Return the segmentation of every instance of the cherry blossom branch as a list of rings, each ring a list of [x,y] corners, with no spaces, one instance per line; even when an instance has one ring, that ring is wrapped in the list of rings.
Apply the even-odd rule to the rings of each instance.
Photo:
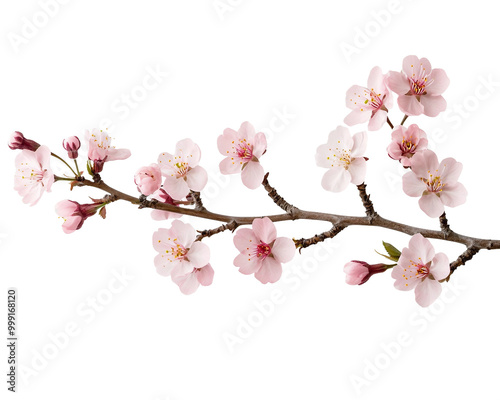
[[[201,197],[200,192],[191,191],[190,194],[191,196],[194,201],[195,206],[195,210],[200,211],[205,211],[206,209],[203,204]]]
[[[411,236],[420,233],[427,238],[459,243],[469,247],[473,247],[479,249],[500,249],[500,240],[482,239],[459,234],[453,231],[446,236],[445,232],[415,227],[386,219],[377,214],[373,218],[354,216],[347,216],[320,212],[306,211],[298,208],[294,217],[287,213],[267,216],[272,222],[278,222],[296,219],[301,220],[313,220],[329,222],[333,224],[336,229],[343,229],[349,226],[374,226],[401,232]],[[152,200],[142,199],[128,195],[109,186],[101,180],[95,182],[81,177],[74,186],[87,186],[97,188],[115,196],[117,200],[123,200],[139,206],[139,208],[151,208],[211,220],[229,223],[233,222],[239,226],[252,224],[253,220],[264,216],[237,217],[211,212],[207,210],[199,211],[195,209],[180,207]],[[311,242],[303,242],[308,245],[322,241],[311,238]],[[69,180],[66,178],[56,177],[56,180]],[[329,238],[326,232],[324,239]]]

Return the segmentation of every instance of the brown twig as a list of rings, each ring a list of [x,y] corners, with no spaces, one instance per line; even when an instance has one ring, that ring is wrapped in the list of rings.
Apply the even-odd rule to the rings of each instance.
[[[359,185],[357,185],[358,191],[359,189],[359,194],[366,211],[366,214],[370,221],[371,221],[378,216],[374,209],[373,203],[370,199],[370,195],[367,194],[366,189],[366,185],[367,184],[363,183]]]
[[[195,210],[200,211],[205,211],[206,209],[203,204],[200,193],[201,192],[191,191],[190,194],[192,198],[194,201],[195,206]]]
[[[286,201],[286,200],[277,193],[276,189],[269,184],[268,179],[269,173],[265,174],[262,184],[268,193],[269,196],[279,207],[292,216],[292,220],[297,218],[297,213],[299,209]]]
[[[479,248],[475,246],[470,246],[457,258],[454,262],[450,263],[450,273],[446,280],[447,281],[449,280],[451,276],[458,267],[465,264],[466,262],[470,260],[479,252],[480,248]]]
[[[445,235],[445,236],[449,235],[452,231],[449,225],[445,212],[443,212],[443,213],[439,218],[441,230]]]
[[[304,248],[311,246],[324,241],[329,238],[333,238],[345,228],[346,226],[334,225],[330,230],[314,236],[310,238],[294,239],[295,245],[299,250],[299,253]]]
[[[200,241],[204,238],[206,237],[210,237],[214,235],[227,230],[231,230],[233,233],[238,226],[238,224],[235,220],[231,222],[226,224],[224,224],[216,228],[207,230],[199,231],[197,232],[199,233],[196,238],[196,241]]]

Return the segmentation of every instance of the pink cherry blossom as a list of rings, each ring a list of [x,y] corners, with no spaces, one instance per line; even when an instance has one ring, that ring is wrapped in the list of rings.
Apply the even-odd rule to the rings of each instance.
[[[264,176],[264,170],[259,160],[261,156],[265,153],[267,146],[267,142],[264,132],[255,133],[254,127],[248,122],[243,122],[237,132],[232,129],[228,128],[224,130],[223,134],[218,137],[217,143],[219,151],[222,155],[226,157],[219,165],[222,174],[232,174],[241,173],[242,182],[247,187],[251,189],[256,189],[262,183]]]
[[[187,196],[191,190],[199,192],[204,188],[208,180],[208,175],[204,168],[198,166],[201,156],[201,152],[199,146],[194,143],[191,139],[185,139],[177,142],[175,153],[171,154],[166,152],[159,155],[158,160],[162,173],[165,178],[163,186],[167,193],[175,200],[180,200]]]
[[[283,237],[277,238],[277,232],[273,223],[268,217],[253,219],[252,229],[246,228],[239,229],[233,239],[234,244],[240,253],[234,260],[234,265],[239,268],[239,272],[247,275],[252,273],[261,283],[274,283],[280,279],[282,272],[282,264],[291,261],[295,253],[295,244],[291,239]]]
[[[89,142],[88,157],[93,163],[93,171],[95,174],[102,172],[105,162],[127,159],[131,154],[130,150],[126,149],[117,149],[111,145],[112,139],[107,133],[94,128],[91,132],[86,131],[85,135]]]
[[[212,284],[214,275],[214,271],[210,264],[208,264],[201,268],[194,268],[193,271],[185,275],[176,276],[172,276],[172,281],[178,285],[182,293],[188,295],[194,293],[198,288],[200,284],[204,286],[208,286]]]
[[[50,159],[51,153],[47,146],[40,146],[36,151],[24,150],[16,157],[15,161],[16,169],[14,189],[23,197],[23,202],[32,206],[38,202],[45,191],[50,192],[54,179],[54,175],[50,167]]]
[[[151,213],[151,217],[155,220],[159,221],[162,220],[166,220],[171,218],[174,219],[180,218],[183,215],[163,210],[153,210]],[[151,197],[163,203],[172,205],[177,206],[176,202],[172,198],[163,188],[161,188],[154,192]]]
[[[397,264],[393,269],[392,273],[392,277],[396,280],[394,284],[396,289],[404,291],[415,289],[415,297],[418,304],[423,307],[426,307],[433,303],[439,296],[442,290],[441,285],[439,281],[444,279],[450,274],[450,269],[448,257],[443,253],[435,254],[435,250],[429,240],[425,238],[419,233],[413,236],[410,240],[408,248],[404,248]]]
[[[327,144],[319,146],[316,153],[316,162],[318,166],[329,169],[324,175],[322,181],[322,187],[326,190],[334,192],[340,192],[346,189],[350,182],[356,185],[363,183],[366,173],[366,161],[363,155],[365,151],[367,143],[366,132],[363,131],[351,136],[348,129],[339,125],[335,130],[330,133]]]
[[[141,167],[136,173],[134,177],[134,181],[137,186],[138,190],[144,195],[148,196],[160,189],[162,182],[162,176],[161,171],[159,165],[154,163],[149,166]]]
[[[440,95],[446,90],[449,85],[449,79],[443,69],[432,69],[429,61],[425,58],[420,58],[412,55],[404,58],[402,72],[393,71],[389,72],[388,83],[389,88],[400,96],[397,101],[400,109],[409,116],[415,116],[424,114],[433,118],[446,109],[447,104],[445,99]]]
[[[420,197],[419,204],[420,208],[429,216],[434,218],[440,216],[444,211],[444,206],[455,207],[465,203],[467,194],[465,187],[457,181],[462,171],[462,164],[451,158],[447,158],[439,163],[436,154],[429,150],[416,153],[412,158],[411,171],[407,173],[403,176],[403,191],[408,195],[412,197]]]
[[[350,126],[362,123],[369,121],[367,130],[372,131],[380,129],[387,120],[387,110],[392,107],[392,94],[388,89],[386,83],[386,76],[379,67],[374,67],[371,71],[368,80],[368,87],[364,87],[356,85],[352,86],[346,93],[346,106],[353,110],[344,120],[344,123]]]
[[[28,139],[27,140],[21,132],[15,131],[10,137],[8,145],[11,150],[25,150],[36,151],[41,145],[36,142],[32,140]]]
[[[404,167],[410,167],[412,158],[415,153],[427,149],[428,142],[426,133],[415,124],[411,124],[408,128],[400,125],[395,128],[392,133],[392,141],[387,149],[389,155],[392,159],[400,161]]]
[[[170,229],[161,228],[153,234],[153,247],[159,253],[155,258],[155,264],[158,274],[165,276],[180,277],[191,273],[196,269],[200,269],[204,267],[209,263],[210,251],[207,245],[199,241],[195,241],[196,235],[196,231],[191,225],[178,220],[173,221]]]
[[[72,233],[81,228],[85,220],[91,216],[95,215],[98,210],[103,207],[103,203],[99,202],[91,204],[80,204],[74,201],[68,200],[63,200],[55,205],[56,213],[65,220],[62,226],[64,232],[68,234]]]
[[[81,145],[79,138],[76,136],[72,136],[63,140],[63,147],[68,153],[69,158],[74,159],[78,158],[78,150],[80,149]]]
[[[372,275],[386,271],[388,269],[387,265],[383,264],[377,264],[371,265],[363,261],[358,261],[354,260],[347,263],[344,267],[344,271],[346,275],[346,283],[350,285],[361,285],[368,281],[368,280]]]

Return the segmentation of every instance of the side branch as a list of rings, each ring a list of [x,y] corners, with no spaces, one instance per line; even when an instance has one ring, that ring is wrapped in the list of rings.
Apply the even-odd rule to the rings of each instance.
[[[292,217],[292,220],[298,218],[298,213],[300,210],[296,207],[289,203],[285,200],[277,193],[276,189],[269,184],[268,180],[269,172],[264,177],[262,184],[268,193],[269,197],[281,208]]]
[[[446,236],[448,236],[452,231],[449,225],[445,212],[443,212],[443,213],[439,218],[441,230],[445,235]]]
[[[295,243],[296,248],[298,248],[300,253],[301,249],[302,249],[326,240],[326,239],[335,237],[339,233],[346,227],[341,225],[336,226],[334,225],[330,230],[314,236],[308,239],[304,238],[300,239],[293,239]]]
[[[359,194],[366,211],[366,214],[370,221],[371,221],[376,217],[378,216],[374,209],[373,203],[370,199],[370,195],[367,194],[366,189],[366,185],[367,184],[363,183],[359,185],[357,185],[358,191],[359,189]]]
[[[479,252],[480,248],[473,246],[469,247],[468,247],[466,251],[461,254],[455,261],[450,264],[450,273],[448,277],[446,278],[447,282],[451,276],[458,267],[465,264],[466,262],[470,260]]]
[[[198,236],[196,237],[196,241],[200,241],[204,238],[206,237],[210,237],[214,235],[227,230],[231,230],[233,233],[238,226],[237,222],[233,220],[232,222],[225,224],[213,229],[198,231]]]

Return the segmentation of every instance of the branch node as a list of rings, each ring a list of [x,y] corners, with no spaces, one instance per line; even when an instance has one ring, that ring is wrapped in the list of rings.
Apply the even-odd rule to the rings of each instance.
[[[203,204],[201,197],[200,192],[192,191],[190,193],[191,198],[194,200],[195,208],[196,211],[206,211],[206,209]]]

